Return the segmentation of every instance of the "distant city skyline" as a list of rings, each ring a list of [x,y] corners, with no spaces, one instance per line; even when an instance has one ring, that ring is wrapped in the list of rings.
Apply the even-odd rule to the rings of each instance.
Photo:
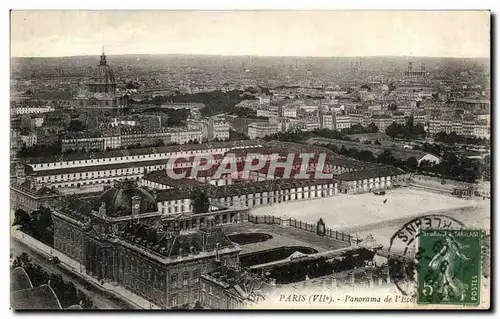
[[[48,57],[90,55],[99,55],[103,44],[107,55],[148,54],[239,55],[264,56],[333,57],[390,56],[481,58],[490,58],[490,11],[269,11],[11,11],[11,57]]]

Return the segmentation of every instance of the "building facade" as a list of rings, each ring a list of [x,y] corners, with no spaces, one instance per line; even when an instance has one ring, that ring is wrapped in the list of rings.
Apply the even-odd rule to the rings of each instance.
[[[182,230],[175,220],[168,224],[158,211],[154,197],[145,190],[127,182],[118,184],[103,193],[95,204],[82,202],[76,199],[68,199],[53,211],[54,233],[54,248],[60,251],[81,263],[81,270],[101,281],[119,285],[165,309],[188,305],[193,306],[199,299],[200,277],[222,264],[235,267],[238,262],[238,256],[241,249],[235,246],[224,234],[220,228],[215,226],[210,218],[206,218],[206,224]]]
[[[279,132],[279,125],[277,124],[265,123],[252,123],[248,125],[248,135],[250,139],[254,139],[261,138],[267,135],[275,134],[275,133]]]

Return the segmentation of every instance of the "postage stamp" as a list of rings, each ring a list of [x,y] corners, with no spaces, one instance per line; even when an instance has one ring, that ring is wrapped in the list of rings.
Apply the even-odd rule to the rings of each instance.
[[[418,243],[419,237],[423,230],[458,229],[465,229],[465,225],[460,221],[450,216],[439,214],[432,214],[418,217],[407,222],[392,236],[388,249],[389,259],[389,274],[392,280],[398,289],[403,295],[416,297],[417,291],[417,272],[420,266],[419,261],[421,258],[418,247]]]
[[[417,268],[418,298],[418,304],[446,304],[469,305],[479,305],[480,299],[481,257],[483,232],[479,230],[467,230],[445,229],[434,230],[429,229],[421,231],[418,244],[419,264]]]

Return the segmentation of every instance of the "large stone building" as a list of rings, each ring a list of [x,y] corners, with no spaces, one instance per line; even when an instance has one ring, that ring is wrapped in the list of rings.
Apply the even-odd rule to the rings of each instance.
[[[408,62],[408,66],[406,71],[404,72],[404,76],[410,78],[424,78],[427,74],[426,70],[424,65],[422,63],[420,70],[416,70],[413,65],[413,62]]]
[[[256,122],[248,125],[248,135],[250,139],[254,139],[261,138],[265,136],[274,134],[280,131],[279,126],[280,125],[273,123],[264,123]]]
[[[118,100],[116,94],[116,81],[114,73],[111,67],[108,65],[104,51],[101,56],[99,64],[92,72],[90,80],[86,85],[86,87],[79,91],[77,95],[74,97],[74,101],[78,107],[114,107],[118,106]]]
[[[174,167],[167,167],[169,158],[189,158],[194,156],[213,155],[222,155],[232,149],[249,148],[263,145],[261,141],[248,141],[219,142],[206,144],[198,144],[171,146],[125,150],[119,150],[94,153],[82,153],[64,154],[60,156],[51,157],[31,158],[26,160],[25,166],[27,177],[39,185],[45,184],[59,188],[78,187],[86,185],[105,185],[117,180],[133,179],[138,180],[143,176],[145,172]]]
[[[340,193],[351,194],[364,193],[372,191],[387,189],[403,186],[408,186],[409,174],[402,170],[401,169],[389,166],[381,166],[383,167],[346,172],[342,174],[333,176],[334,178],[339,184],[338,188]]]
[[[230,129],[229,125],[225,119],[220,117],[210,117],[210,118],[203,120],[202,123],[203,137],[210,141],[216,139],[220,141],[224,141],[229,139],[229,133]]]
[[[207,217],[202,224],[183,224],[183,230],[175,218],[167,217],[159,210],[154,195],[132,182],[118,182],[113,188],[104,191],[98,199],[86,201],[76,198],[69,198],[53,209],[52,215],[54,226],[54,248],[80,262],[83,271],[100,280],[120,285],[164,309],[189,304],[193,306],[199,298],[199,279],[201,275],[209,272],[222,265],[237,267],[240,249],[224,235],[221,228],[217,227],[211,218]]]
[[[10,197],[11,209],[16,210],[21,209],[29,213],[42,207],[47,207],[59,200],[61,194],[57,190],[49,188],[45,186],[34,185],[28,180],[21,181],[19,180],[11,181],[10,190]]]

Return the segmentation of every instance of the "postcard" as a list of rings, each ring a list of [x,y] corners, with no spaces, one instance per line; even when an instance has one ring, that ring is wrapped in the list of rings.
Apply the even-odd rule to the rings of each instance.
[[[11,11],[11,16],[10,123],[10,276],[11,308],[15,310],[41,309],[50,310],[198,310],[275,309],[420,310],[433,309],[486,310],[490,308],[491,202],[491,136],[490,11],[165,11]]]

